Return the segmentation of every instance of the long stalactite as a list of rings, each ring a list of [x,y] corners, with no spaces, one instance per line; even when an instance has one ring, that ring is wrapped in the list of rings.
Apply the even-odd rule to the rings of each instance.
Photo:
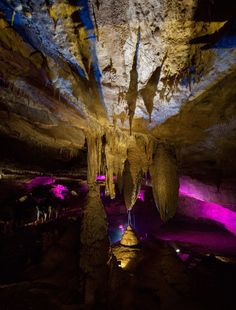
[[[155,200],[156,205],[160,213],[161,219],[165,222],[167,221],[175,215],[178,202],[179,180],[177,164],[173,151],[168,148],[161,143],[157,148],[154,158],[154,160],[150,170],[151,174],[152,182],[153,195]]]

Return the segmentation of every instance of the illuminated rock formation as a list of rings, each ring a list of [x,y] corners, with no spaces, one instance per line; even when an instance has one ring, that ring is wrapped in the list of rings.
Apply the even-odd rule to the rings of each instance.
[[[107,232],[107,224],[105,211],[100,199],[100,195],[98,189],[94,189],[89,191],[86,203],[86,207],[84,212],[81,230],[81,240],[80,267],[83,272],[84,296],[86,304],[92,304],[95,302],[95,298],[102,299],[104,296],[106,289],[106,280],[108,275],[107,264],[109,256],[109,242]]]
[[[121,241],[120,242],[121,245],[128,246],[137,246],[139,243],[139,241],[132,227],[129,225],[126,230],[122,237]]]
[[[236,1],[203,0],[0,0],[0,175],[1,183],[24,176],[58,176],[83,180],[84,188],[88,193],[81,230],[81,241],[80,266],[82,271],[85,300],[86,304],[93,304],[96,296],[102,301],[106,282],[109,246],[105,211],[100,199],[96,179],[99,174],[104,178],[99,184],[105,192],[104,202],[115,198],[118,187],[129,215],[136,203],[140,187],[152,181],[153,195],[162,220],[166,222],[175,215],[178,199],[179,177],[191,178],[182,188],[182,193],[189,194],[189,189],[204,187],[199,200],[207,196],[209,204],[201,203],[201,216],[219,221],[236,234],[233,222],[221,218],[221,214],[232,214],[224,209],[235,211],[236,173],[236,87]],[[129,227],[123,241],[131,244],[136,242]],[[62,198],[63,188],[55,184],[55,193]],[[152,197],[146,196],[144,204],[152,201]],[[4,205],[3,211],[8,212],[4,199],[0,203]],[[217,214],[208,213],[208,207]],[[4,198],[4,187],[1,191]],[[193,210],[198,210],[195,204]]]
[[[98,138],[87,136],[88,152],[88,157],[87,155],[88,167],[87,175],[89,190],[85,206],[82,223],[80,241],[81,239],[80,267],[83,273],[83,277],[82,282],[83,282],[85,303],[91,305],[95,303],[95,298],[100,299],[104,298],[104,296],[106,289],[106,280],[108,275],[107,264],[109,256],[109,242],[107,232],[107,223],[105,210],[100,198],[100,193],[99,188],[96,184],[96,178],[100,164],[98,161],[98,153],[100,150]]]
[[[178,154],[180,175],[185,175],[211,183],[217,183],[217,188],[226,179],[235,179],[236,165],[233,160],[236,150],[236,130],[235,89],[232,84],[236,76],[236,62],[234,17],[235,4],[231,3],[226,7],[218,1],[139,0],[101,1],[93,0],[63,1],[10,1],[0,2],[0,103],[1,171],[2,179],[6,178],[5,168],[12,172],[35,171],[39,173],[50,172],[56,167],[60,174],[68,172],[66,163],[76,162],[83,172],[88,167],[88,185],[94,187],[97,173],[106,175],[105,193],[112,198],[116,196],[114,178],[123,192],[127,209],[132,209],[135,203],[140,184],[152,164],[154,146],[162,140],[173,146]],[[164,220],[174,215],[177,186],[177,175],[174,160],[168,151],[158,148],[151,171],[156,202]],[[80,170],[69,165],[73,174]],[[89,159],[86,165],[86,151]],[[25,167],[21,166],[22,158]]]
[[[98,159],[107,177],[106,193],[114,198],[113,174],[121,178],[126,158],[125,154],[130,145],[128,136],[131,128],[134,137],[138,132],[149,138],[165,140],[178,147],[180,161],[186,163],[191,173],[195,166],[201,167],[201,171],[212,170],[211,162],[217,164],[213,167],[218,176],[224,174],[235,151],[235,116],[234,101],[235,91],[231,86],[235,76],[234,24],[233,20],[234,4],[229,4],[226,11],[223,4],[205,0],[207,10],[203,9],[202,1],[139,0],[101,1],[97,4],[97,0],[59,1],[14,1],[1,1],[0,36],[0,78],[1,122],[0,133],[10,146],[19,141],[24,145],[21,149],[31,145],[36,154],[48,152],[50,158],[69,159],[76,158],[85,149],[85,138],[93,132],[100,149],[102,137],[106,136],[104,152],[98,152],[103,158]],[[219,85],[226,90],[222,95]],[[191,155],[201,152],[199,157]],[[216,129],[219,124],[224,130]],[[183,171],[187,176],[189,171]]]
[[[179,181],[178,170],[176,160],[173,152],[163,145],[161,143],[157,148],[154,159],[153,164],[150,170],[151,171],[152,185],[153,193],[156,205],[160,213],[161,218],[164,222],[173,217],[175,214],[178,202]]]

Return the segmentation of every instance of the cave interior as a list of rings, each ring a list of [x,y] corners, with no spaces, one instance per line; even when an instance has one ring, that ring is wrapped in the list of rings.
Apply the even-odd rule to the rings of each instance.
[[[37,309],[113,309],[209,310],[236,309],[235,293],[236,273],[236,24],[236,0],[0,0],[0,310]]]

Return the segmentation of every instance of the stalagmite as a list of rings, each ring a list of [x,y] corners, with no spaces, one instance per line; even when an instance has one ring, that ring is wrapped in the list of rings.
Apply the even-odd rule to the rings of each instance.
[[[153,193],[156,205],[160,213],[161,219],[165,222],[174,216],[176,211],[178,200],[179,180],[176,160],[173,154],[170,149],[167,149],[164,145],[160,144],[158,147],[155,155],[153,164],[150,170],[151,173]]]
[[[107,278],[108,274],[107,264],[109,256],[109,242],[107,232],[107,223],[105,211],[100,198],[100,194],[97,188],[89,191],[86,203],[86,208],[84,213],[81,231],[81,241],[80,268],[82,269],[84,276],[84,288],[85,304],[92,304],[96,301],[103,300],[105,296]]]
[[[95,137],[87,136],[88,153],[87,157],[88,167],[87,177],[89,189],[89,192],[87,196],[86,204],[83,216],[81,231],[81,239],[80,266],[83,276],[82,281],[82,285],[84,289],[84,297],[86,305],[91,305],[95,303],[104,301],[106,291],[108,271],[107,266],[109,255],[109,241],[107,233],[107,225],[106,214],[100,198],[100,193],[99,188],[96,183],[96,178],[99,165],[98,160],[99,140]]]
[[[139,244],[139,241],[135,233],[135,232],[131,226],[129,225],[126,230],[122,237],[121,241],[120,242],[121,245],[128,246],[135,246]]]

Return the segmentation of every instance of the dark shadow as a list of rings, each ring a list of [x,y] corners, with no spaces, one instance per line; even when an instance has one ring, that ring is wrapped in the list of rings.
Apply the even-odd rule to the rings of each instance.
[[[236,19],[236,1],[234,0],[198,0],[198,3],[194,18],[195,21],[213,22],[214,21],[224,21]]]
[[[220,29],[212,34],[207,35],[195,38],[190,41],[190,44],[206,44],[200,49],[204,49],[204,50],[212,48],[235,48],[236,46],[236,20],[230,20],[225,23]]]

